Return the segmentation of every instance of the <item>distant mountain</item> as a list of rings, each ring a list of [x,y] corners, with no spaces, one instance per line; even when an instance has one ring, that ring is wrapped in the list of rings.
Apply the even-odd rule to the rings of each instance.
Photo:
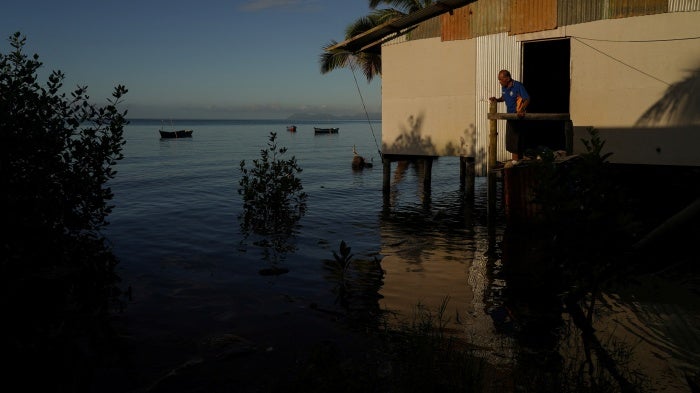
[[[296,113],[291,115],[287,118],[288,120],[307,121],[315,120],[330,121],[355,120],[366,120],[368,116],[370,120],[381,120],[381,113],[369,113],[369,115],[362,114],[342,115],[335,115],[323,113]]]

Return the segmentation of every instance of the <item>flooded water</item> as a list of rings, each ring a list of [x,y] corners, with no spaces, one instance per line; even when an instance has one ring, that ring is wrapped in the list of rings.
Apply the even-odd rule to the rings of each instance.
[[[381,122],[346,122],[297,124],[297,133],[287,132],[285,121],[179,121],[175,128],[194,128],[193,139],[160,140],[157,122],[133,121],[126,129],[125,159],[116,165],[117,177],[110,183],[116,199],[106,234],[120,259],[119,272],[124,285],[132,288],[133,300],[125,312],[136,334],[181,334],[202,335],[228,328],[238,320],[246,320],[249,326],[238,327],[252,336],[255,324],[273,313],[277,301],[341,311],[327,267],[342,240],[350,247],[357,264],[378,262],[385,273],[380,281],[362,283],[362,273],[356,277],[365,292],[359,307],[395,312],[409,318],[419,307],[435,313],[445,303],[445,327],[469,340],[492,363],[521,373],[533,365],[576,373],[586,361],[586,351],[577,332],[556,294],[541,290],[548,280],[526,264],[537,259],[529,253],[527,236],[509,231],[501,217],[490,231],[487,225],[487,179],[477,178],[473,195],[466,195],[459,187],[459,158],[443,157],[433,163],[431,192],[423,190],[421,165],[414,163],[392,163],[391,193],[386,197],[382,194],[382,167],[376,141],[381,139]],[[690,285],[680,285],[658,275],[648,275],[639,283],[603,296],[604,302],[598,302],[594,322],[596,338],[608,352],[626,358],[625,370],[659,392],[689,392],[686,376],[700,371],[700,298]],[[238,219],[243,204],[237,192],[241,159],[250,164],[266,146],[271,130],[278,133],[278,144],[288,148],[287,158],[294,155],[303,171],[299,176],[308,195],[308,211],[294,240],[296,250],[277,263],[290,273],[272,277],[258,274],[271,263],[263,258],[262,250],[245,242]],[[353,148],[376,165],[363,171],[351,171]],[[314,136],[313,127],[339,127],[339,134]]]

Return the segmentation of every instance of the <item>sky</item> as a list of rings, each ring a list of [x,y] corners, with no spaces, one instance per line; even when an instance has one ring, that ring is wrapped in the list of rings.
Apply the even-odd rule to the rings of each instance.
[[[360,71],[343,68],[321,75],[319,61],[323,47],[331,41],[344,42],[344,29],[354,21],[370,12],[367,0],[139,0],[104,1],[88,0],[25,0],[0,6],[0,51],[4,54],[10,53],[9,37],[18,30],[27,40],[24,50],[29,55],[38,54],[43,66],[39,75],[43,82],[53,69],[65,73],[63,92],[70,93],[78,85],[88,87],[88,95],[95,104],[104,105],[117,84],[125,85],[129,91],[121,108],[128,109],[128,118],[177,119],[283,119],[297,113],[344,115],[381,112],[381,78],[376,77],[370,84]]]

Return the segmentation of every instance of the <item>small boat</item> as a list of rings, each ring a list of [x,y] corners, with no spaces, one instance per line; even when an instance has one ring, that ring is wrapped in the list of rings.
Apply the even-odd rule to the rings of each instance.
[[[295,125],[289,125],[291,126],[287,126],[287,131],[292,132],[296,132],[297,128]]]
[[[322,128],[314,127],[315,134],[333,134],[338,133],[339,129],[340,128]]]
[[[159,130],[159,131],[161,138],[185,138],[192,137],[193,130],[189,129],[191,130],[181,130],[169,131]]]
[[[164,130],[163,121],[161,121],[161,127],[159,131],[161,138],[187,138],[192,137],[193,130],[189,129],[178,130],[174,130],[168,131]],[[171,128],[173,128],[172,119],[171,122]]]

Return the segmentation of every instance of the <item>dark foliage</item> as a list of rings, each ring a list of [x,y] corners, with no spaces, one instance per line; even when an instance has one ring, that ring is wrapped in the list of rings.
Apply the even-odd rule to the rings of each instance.
[[[0,172],[3,193],[2,288],[3,325],[2,332],[3,348],[6,359],[21,372],[11,373],[25,384],[50,383],[54,391],[79,391],[85,389],[87,371],[98,359],[99,348],[105,344],[110,332],[106,318],[118,303],[118,278],[115,272],[117,261],[106,240],[100,233],[112,208],[108,203],[113,195],[105,183],[116,175],[112,167],[122,156],[124,115],[115,108],[127,90],[122,86],[116,87],[111,100],[102,108],[89,103],[86,88],[79,86],[69,96],[59,93],[64,75],[59,71],[52,71],[44,87],[39,83],[37,73],[42,65],[36,54],[29,58],[23,51],[26,38],[15,32],[9,39],[12,50],[7,54],[0,54],[0,145],[2,150]]]
[[[607,160],[610,154],[602,154],[604,143],[596,130],[590,128],[590,140],[582,140],[588,152],[562,162],[557,162],[552,152],[544,150],[537,152],[539,159],[532,163],[537,173],[537,183],[535,187],[535,201],[541,209],[541,220],[526,236],[529,251],[522,251],[532,259],[528,266],[519,267],[519,273],[528,272],[542,283],[536,290],[528,287],[526,296],[519,296],[520,300],[529,296],[532,305],[551,303],[549,315],[566,312],[580,332],[587,361],[580,369],[590,371],[598,367],[605,371],[605,380],[617,391],[641,391],[642,382],[602,344],[593,327],[594,314],[602,299],[602,293],[613,290],[628,281],[637,267],[633,258],[627,256],[641,228],[640,217],[636,216],[630,206],[628,192],[621,184],[614,168]],[[561,391],[558,380],[548,379],[554,385],[541,391]],[[593,379],[582,385],[585,392],[589,384],[594,388],[601,380]],[[544,329],[560,329],[556,317]],[[594,357],[599,364],[593,365]],[[535,322],[543,321],[541,316]]]
[[[259,159],[253,160],[250,168],[246,167],[245,159],[240,162],[240,169],[242,176],[239,182],[240,187],[238,191],[243,198],[243,211],[239,217],[242,229],[246,237],[253,233],[261,237],[255,244],[262,246],[266,252],[273,251],[273,263],[283,254],[295,248],[291,240],[298,222],[305,213],[307,195],[303,191],[301,180],[297,175],[303,171],[293,155],[289,160],[281,158],[288,150],[284,147],[278,147],[276,140],[277,134],[271,131],[266,149],[261,149]]]

